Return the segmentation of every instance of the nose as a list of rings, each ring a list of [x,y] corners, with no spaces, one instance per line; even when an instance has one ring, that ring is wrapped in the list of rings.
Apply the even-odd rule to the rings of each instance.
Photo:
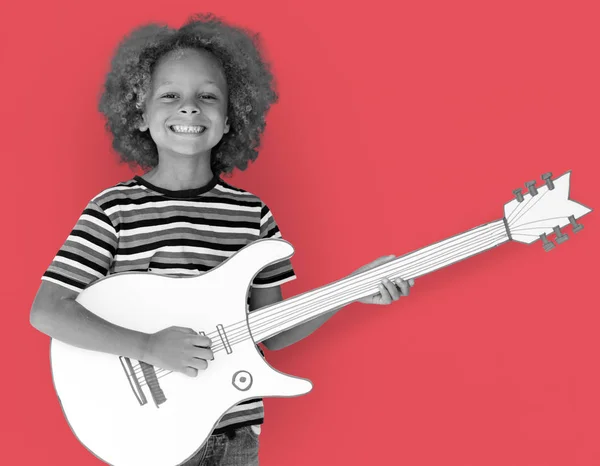
[[[193,101],[187,101],[182,105],[178,111],[180,113],[187,115],[192,115],[200,113],[200,110],[198,105]]]
[[[179,108],[179,113],[186,114],[197,114],[199,113],[199,109],[197,107],[191,106],[185,106],[180,109]]]

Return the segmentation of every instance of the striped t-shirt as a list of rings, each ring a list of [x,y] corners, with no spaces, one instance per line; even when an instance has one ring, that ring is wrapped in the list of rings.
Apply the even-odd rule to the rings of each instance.
[[[121,272],[140,271],[178,275],[197,275],[208,271],[232,256],[235,252],[254,241],[263,238],[281,238],[281,233],[269,208],[257,196],[227,184],[218,175],[202,188],[172,191],[155,186],[138,175],[103,191],[91,199],[42,278],[80,292],[95,281],[107,275]],[[265,418],[262,399],[247,400],[234,407],[221,419],[214,432],[218,433],[246,425],[261,424]],[[296,278],[290,260],[285,260],[267,267],[257,274],[252,284],[254,288],[275,286]]]

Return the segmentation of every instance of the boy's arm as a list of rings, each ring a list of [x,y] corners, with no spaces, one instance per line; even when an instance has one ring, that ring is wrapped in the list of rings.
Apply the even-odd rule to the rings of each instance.
[[[60,285],[44,280],[41,284],[32,306],[30,314],[30,322],[33,327],[51,337],[76,347],[128,357],[142,361],[149,335],[114,325],[89,311],[75,300],[78,293]]]
[[[173,327],[151,334],[136,331],[112,324],[89,311],[75,300],[78,293],[60,285],[43,280],[33,303],[30,314],[30,322],[33,327],[51,337],[76,347],[127,357],[146,362],[164,369],[177,371],[192,376],[197,375],[197,371],[206,368],[206,360],[212,359],[212,352],[207,348],[210,344],[210,340],[189,329]]]
[[[279,350],[303,339],[311,334],[342,308],[338,308],[300,325],[278,334],[264,341],[263,344],[270,350]],[[252,288],[250,299],[250,310],[252,311],[282,301],[283,298],[280,286],[265,288]]]

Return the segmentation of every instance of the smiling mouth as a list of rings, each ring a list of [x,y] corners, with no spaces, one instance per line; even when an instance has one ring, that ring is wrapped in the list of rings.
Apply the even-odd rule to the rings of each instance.
[[[202,134],[206,129],[206,127],[197,125],[172,125],[168,127],[174,132],[178,134]]]

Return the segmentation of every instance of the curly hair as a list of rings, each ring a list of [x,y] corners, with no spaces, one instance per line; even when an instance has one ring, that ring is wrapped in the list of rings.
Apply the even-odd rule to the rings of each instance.
[[[265,118],[270,106],[279,99],[274,87],[274,80],[269,64],[261,57],[259,35],[242,28],[230,25],[211,13],[192,15],[180,29],[173,29],[161,24],[149,24],[136,28],[120,42],[111,63],[99,103],[99,109],[106,117],[106,128],[113,136],[113,147],[122,161],[134,169],[137,165],[145,171],[158,165],[158,153],[157,148],[149,133],[140,131],[145,100],[151,88],[151,76],[159,58],[172,51],[191,48],[207,50],[219,61],[224,72],[228,88],[228,103],[227,114],[231,128],[211,151],[211,169],[215,175],[229,174],[236,168],[245,171],[249,162],[257,159],[261,136],[266,126]]]

